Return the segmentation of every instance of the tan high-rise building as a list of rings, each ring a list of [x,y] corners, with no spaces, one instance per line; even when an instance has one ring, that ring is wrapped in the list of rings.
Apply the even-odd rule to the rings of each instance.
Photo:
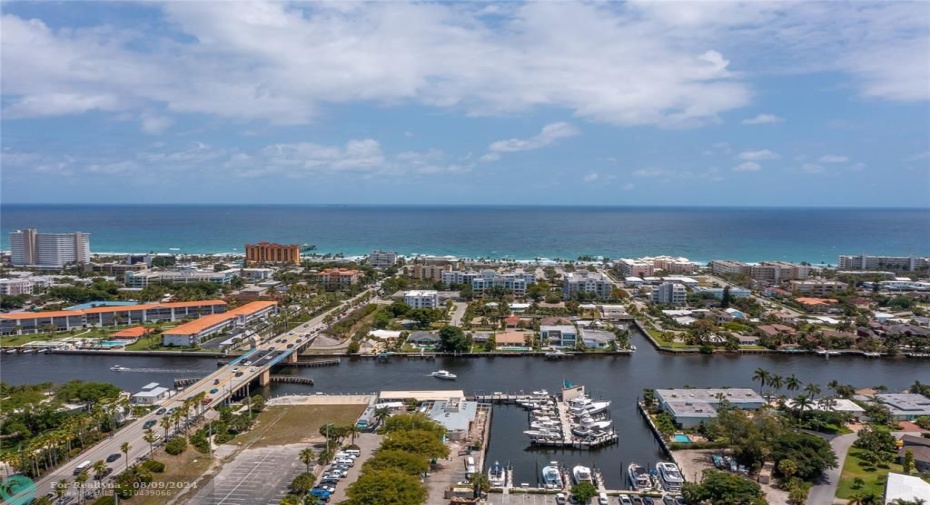
[[[262,264],[300,264],[300,246],[296,244],[285,245],[263,241],[256,244],[246,244],[246,263],[251,265]]]

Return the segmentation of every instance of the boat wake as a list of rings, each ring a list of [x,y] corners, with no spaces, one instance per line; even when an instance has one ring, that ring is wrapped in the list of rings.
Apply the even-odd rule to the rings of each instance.
[[[194,369],[177,369],[155,368],[136,368],[122,367],[118,370],[121,372],[150,373],[181,373],[202,374],[209,371]]]

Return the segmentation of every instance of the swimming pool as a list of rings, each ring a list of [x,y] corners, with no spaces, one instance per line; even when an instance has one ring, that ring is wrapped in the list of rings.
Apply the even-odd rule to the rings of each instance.
[[[675,434],[673,437],[673,441],[677,443],[691,443],[692,441],[688,435],[682,434]]]
[[[120,341],[101,341],[97,344],[102,347],[118,347],[126,345],[126,342]]]

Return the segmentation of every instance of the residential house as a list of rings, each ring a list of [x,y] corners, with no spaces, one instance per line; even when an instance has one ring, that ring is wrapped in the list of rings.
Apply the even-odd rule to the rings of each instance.
[[[572,325],[540,325],[540,338],[544,345],[567,348],[574,347],[578,341],[578,330]]]
[[[508,332],[502,332],[494,334],[495,342],[497,348],[516,347],[524,348],[526,345],[527,334],[519,331],[512,331]]]
[[[341,268],[328,268],[319,272],[318,277],[327,290],[340,289],[356,284],[361,280],[362,275],[361,270]]]
[[[409,335],[406,342],[413,345],[430,348],[438,346],[440,342],[440,338],[438,334],[439,333],[423,331],[415,331]]]
[[[616,341],[616,335],[610,331],[596,330],[585,328],[581,328],[579,331],[579,336],[581,341],[586,348],[597,349],[605,349],[610,347],[612,343]]]
[[[734,407],[745,410],[755,410],[761,408],[766,402],[760,395],[751,389],[741,388],[708,388],[706,389],[655,389],[655,395],[661,409],[671,414],[676,425],[686,429],[695,427],[717,417],[716,407],[725,400]]]

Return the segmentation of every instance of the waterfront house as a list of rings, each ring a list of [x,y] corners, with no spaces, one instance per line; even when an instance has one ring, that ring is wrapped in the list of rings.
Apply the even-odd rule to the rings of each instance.
[[[890,472],[887,476],[885,488],[884,499],[879,503],[886,504],[890,504],[894,503],[898,500],[913,500],[918,499],[925,503],[930,501],[930,484],[919,477]]]
[[[439,344],[440,340],[438,333],[423,331],[415,331],[410,334],[407,339],[407,343],[421,347],[427,347],[431,348],[436,346]]]
[[[511,331],[507,332],[501,332],[494,335],[496,346],[497,348],[510,347],[526,347],[526,340],[527,334],[519,331]]]
[[[616,335],[609,331],[595,330],[593,329],[583,328],[579,330],[579,337],[586,348],[595,349],[606,349],[610,347],[611,343],[616,341]]]
[[[578,332],[573,325],[540,325],[540,337],[543,344],[555,347],[574,347],[578,340]]]
[[[164,387],[160,387],[158,383],[153,382],[144,386],[140,392],[132,395],[131,399],[131,403],[139,405],[154,405],[163,399],[168,397],[169,393],[169,389]]]
[[[505,329],[515,329],[519,327],[520,322],[520,318],[516,316],[511,316],[504,318]]]

